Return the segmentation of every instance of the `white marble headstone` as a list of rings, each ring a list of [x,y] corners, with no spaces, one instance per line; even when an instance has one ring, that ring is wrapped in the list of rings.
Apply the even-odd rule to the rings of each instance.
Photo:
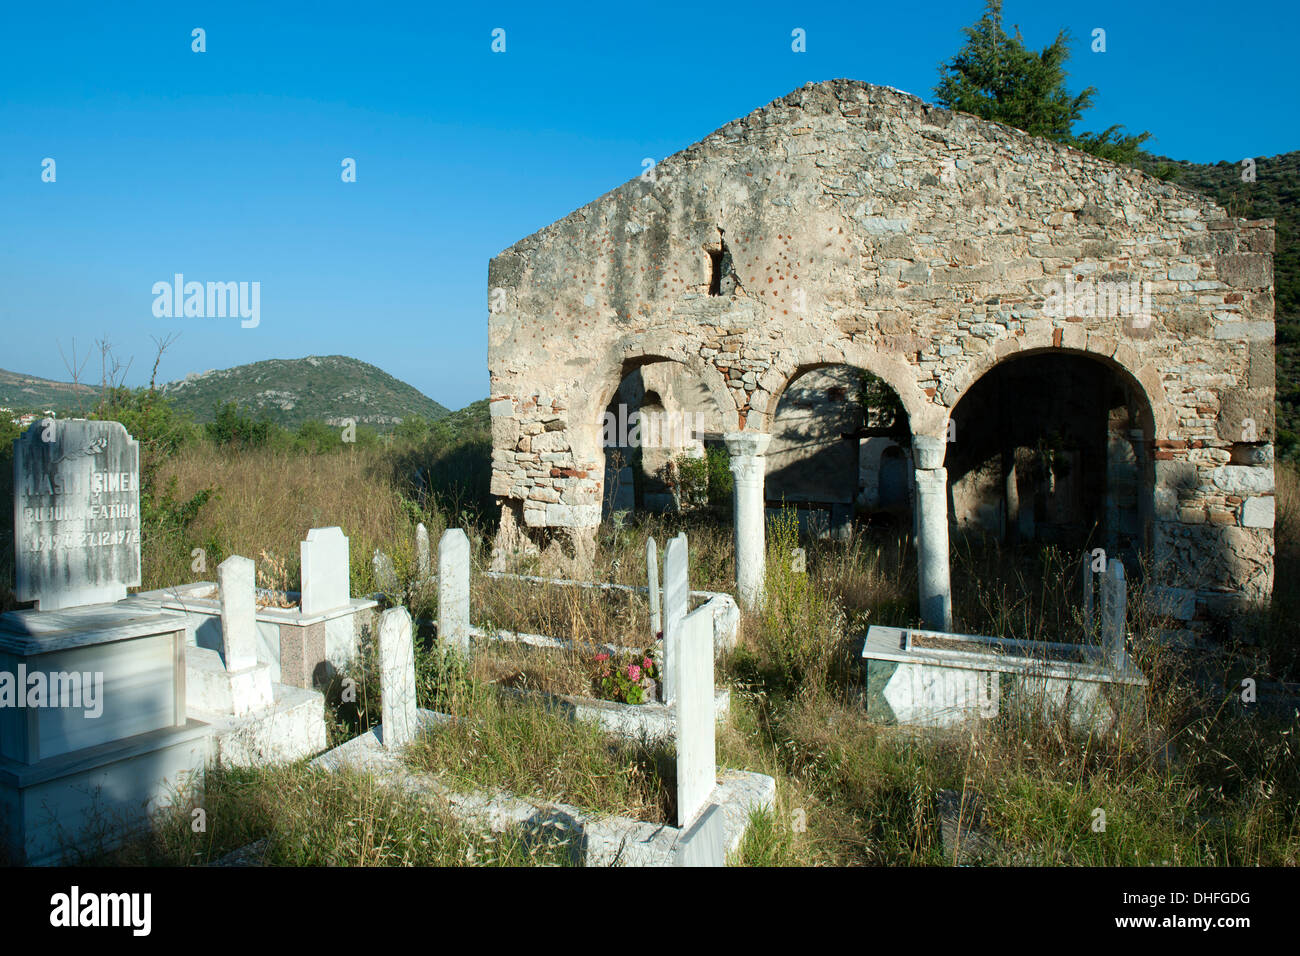
[[[408,743],[416,736],[418,723],[412,620],[406,608],[399,607],[383,611],[379,626],[379,642],[382,719],[382,743],[387,748],[396,748]]]
[[[306,540],[301,543],[301,610],[304,615],[314,615],[350,606],[350,564],[348,539],[339,527],[309,529]]]
[[[669,541],[665,552],[663,600],[664,666],[664,704],[671,704],[676,695],[678,686],[677,667],[682,623],[689,607],[689,571],[688,548],[686,538],[679,535]]]
[[[227,671],[239,671],[255,666],[257,645],[255,563],[250,559],[236,555],[228,558],[219,565],[217,571],[220,594],[223,655]]]
[[[661,612],[657,545],[655,540],[652,536],[647,539],[646,550],[647,578],[650,621],[650,637],[652,641],[658,639],[662,631],[662,621]]]
[[[122,424],[114,421],[48,420],[35,422],[14,441],[14,513],[15,591],[18,601],[34,600],[42,611],[118,601],[126,597],[127,587],[140,585],[139,449]]]
[[[420,582],[428,581],[431,571],[431,563],[430,540],[426,526],[422,523],[418,523],[416,529],[417,570]]]
[[[438,640],[445,645],[455,645],[467,654],[469,647],[470,610],[470,543],[464,531],[458,528],[445,530],[439,543],[438,587],[439,591]]]
[[[680,627],[676,661],[678,677],[675,710],[677,733],[677,811],[679,827],[688,827],[710,801],[716,784],[713,630],[712,609],[706,606],[687,615]]]

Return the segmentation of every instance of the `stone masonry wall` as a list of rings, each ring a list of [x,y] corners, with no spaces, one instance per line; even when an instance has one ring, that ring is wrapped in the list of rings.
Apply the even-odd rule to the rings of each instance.
[[[489,266],[489,355],[494,452],[492,490],[503,501],[502,547],[561,539],[571,556],[587,548],[599,521],[603,468],[599,418],[625,373],[647,361],[677,361],[711,391],[732,430],[768,431],[781,391],[798,372],[833,362],[875,372],[900,395],[915,435],[943,436],[951,408],[975,380],[1007,356],[1055,349],[1090,355],[1126,376],[1148,401],[1155,472],[1155,550],[1172,590],[1170,615],[1188,620],[1272,591],[1273,223],[1235,220],[1207,199],[1124,167],[884,88],[837,79],[804,87],[728,125],[636,178],[500,253]],[[1096,316],[1083,307],[1049,315],[1049,283],[1149,282],[1154,318],[1145,328],[1131,316]],[[718,260],[728,266],[717,294],[709,294]]]

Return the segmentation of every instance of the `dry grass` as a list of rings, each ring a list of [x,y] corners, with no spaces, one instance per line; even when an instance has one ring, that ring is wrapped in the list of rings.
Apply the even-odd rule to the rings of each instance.
[[[591,650],[586,652],[570,649],[545,649],[504,642],[481,642],[476,645],[470,668],[471,677],[481,683],[524,691],[587,697],[595,696],[592,677]]]
[[[790,531],[776,525],[769,536],[768,603],[761,615],[744,615],[741,645],[718,670],[733,692],[732,717],[719,733],[719,763],[772,774],[778,781],[777,809],[755,819],[740,860],[754,865],[951,864],[959,858],[942,848],[936,790],[948,788],[985,807],[981,862],[1048,865],[1294,865],[1300,862],[1300,755],[1295,752],[1294,719],[1274,719],[1243,708],[1234,691],[1243,668],[1266,679],[1294,672],[1300,599],[1288,584],[1300,569],[1300,484],[1294,467],[1277,466],[1277,590],[1257,645],[1194,657],[1157,639],[1161,622],[1148,617],[1138,588],[1130,599],[1134,655],[1151,681],[1145,716],[1117,726],[1115,735],[1077,735],[1051,714],[1009,708],[994,721],[946,734],[918,734],[873,723],[866,715],[859,645],[867,625],[916,621],[914,560],[905,537],[860,535],[846,543],[808,542],[808,574],[789,570]],[[461,714],[460,732],[436,735],[422,744],[422,765],[466,786],[494,787],[644,819],[671,819],[668,753],[613,743],[598,731],[496,693],[491,682],[580,693],[587,677],[581,653],[537,652],[504,645],[483,645],[467,674],[422,649],[417,658],[421,703]],[[168,464],[181,492],[216,484],[222,495],[200,513],[194,529],[216,543],[215,553],[286,555],[296,576],[297,543],[312,525],[341,524],[352,539],[354,593],[370,586],[369,555],[377,545],[391,554],[404,583],[412,578],[414,522],[423,517],[435,542],[443,521],[405,504],[381,463],[356,454],[305,460],[257,453],[234,458],[200,450]],[[263,832],[258,820],[272,820],[282,862],[406,862],[463,857],[478,839],[353,780],[313,795],[299,777],[216,775],[209,788],[231,804],[220,838],[205,850],[176,829],[161,856],[171,862],[200,858]],[[1060,641],[1079,633],[1074,567],[1050,548],[1013,555],[986,541],[954,546],[955,611],[963,630]],[[649,630],[645,595],[494,581],[475,575],[472,598],[474,622],[596,643],[644,645]],[[726,526],[669,515],[602,529],[594,579],[642,585],[645,537],[653,533],[661,545],[683,527],[689,532],[693,587],[731,591],[731,530]],[[493,859],[540,863],[517,842]],[[366,678],[366,711],[378,714],[378,682]],[[479,567],[486,560],[486,533],[470,528]],[[415,598],[421,614],[436,610],[427,590]],[[430,832],[442,833],[428,852],[420,849]],[[1098,810],[1107,816],[1105,830],[1093,827]],[[158,564],[156,582],[175,578]]]
[[[214,577],[216,564],[231,554],[269,557],[262,563],[293,584],[300,574],[299,545],[312,527],[339,525],[350,539],[353,594],[375,590],[370,558],[377,547],[389,554],[399,572],[414,576],[414,524],[423,519],[435,543],[445,526],[437,514],[422,514],[399,494],[378,450],[349,449],[341,453],[311,456],[267,449],[235,450],[197,444],[188,446],[162,466],[160,478],[166,484],[174,479],[178,501],[211,486],[217,494],[202,508],[186,534],[186,540],[145,549],[145,587],[159,587]],[[206,550],[206,570],[191,570],[193,548]]]
[[[675,818],[675,756],[670,746],[609,739],[598,725],[568,719],[535,700],[504,697],[480,685],[455,701],[449,711],[461,719],[427,731],[404,755],[414,767],[435,774],[454,787],[505,791],[520,797],[565,803],[586,811],[616,815],[656,823],[671,823]]]
[[[227,853],[260,843],[259,866],[514,866],[571,865],[572,849],[538,835],[514,829],[496,835],[465,828],[436,799],[400,793],[372,778],[348,773],[327,773],[299,765],[260,770],[214,767],[207,771],[203,800],[204,826],[197,831],[189,802],[158,814],[152,832],[118,850],[91,854],[78,862],[88,865],[202,865],[218,861]]]

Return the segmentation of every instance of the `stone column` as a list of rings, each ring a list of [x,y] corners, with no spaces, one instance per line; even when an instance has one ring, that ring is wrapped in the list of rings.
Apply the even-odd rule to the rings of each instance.
[[[753,611],[761,605],[765,572],[765,509],[764,486],[766,460],[764,454],[771,438],[770,434],[749,432],[734,432],[723,435],[730,457],[730,467],[734,477],[733,509],[737,597],[742,606]]]
[[[944,440],[917,435],[913,440],[916,468],[915,475],[916,487],[918,574],[921,618],[927,627],[936,630],[950,630],[952,625],[947,504],[947,471],[941,466],[946,449]]]

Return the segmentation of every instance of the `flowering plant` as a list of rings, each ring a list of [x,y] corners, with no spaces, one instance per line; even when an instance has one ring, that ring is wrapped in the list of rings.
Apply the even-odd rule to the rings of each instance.
[[[654,699],[659,673],[659,668],[650,650],[634,655],[625,660],[618,660],[606,652],[597,653],[594,658],[593,681],[599,695],[605,699],[631,704],[638,704]]]

